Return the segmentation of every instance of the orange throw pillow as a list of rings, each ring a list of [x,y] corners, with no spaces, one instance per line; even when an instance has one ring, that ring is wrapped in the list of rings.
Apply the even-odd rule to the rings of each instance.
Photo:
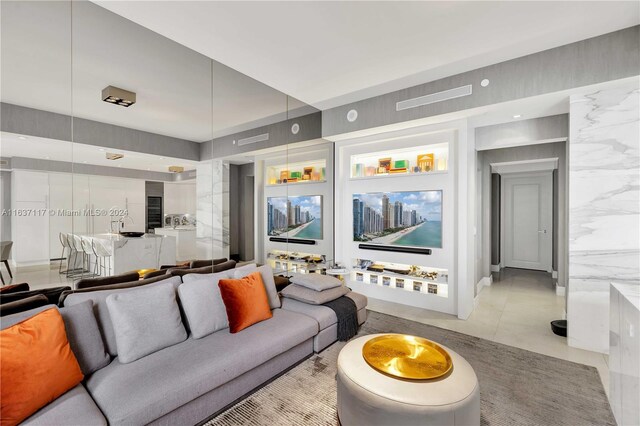
[[[236,333],[254,324],[262,321],[271,318],[272,314],[269,306],[267,294],[260,272],[254,272],[243,278],[239,279],[221,279],[218,283],[223,301],[225,305],[231,333]]]
[[[16,425],[81,382],[83,377],[80,367],[69,345],[62,317],[58,310],[51,308],[0,332],[0,353],[1,395],[0,422],[2,426]]]

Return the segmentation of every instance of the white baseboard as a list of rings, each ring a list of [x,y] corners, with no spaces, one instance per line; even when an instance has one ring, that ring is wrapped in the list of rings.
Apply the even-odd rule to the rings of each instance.
[[[491,268],[490,268],[492,272],[500,272],[500,265],[491,265]]]
[[[552,277],[553,279],[557,279],[558,277],[558,271],[554,270],[552,272]]]
[[[491,275],[487,277],[483,277],[476,285],[476,295],[480,294],[481,291],[483,287],[487,286],[491,286],[493,280]]]
[[[566,288],[565,286],[561,286],[557,284],[556,285],[556,295],[559,296],[565,296],[566,292]]]

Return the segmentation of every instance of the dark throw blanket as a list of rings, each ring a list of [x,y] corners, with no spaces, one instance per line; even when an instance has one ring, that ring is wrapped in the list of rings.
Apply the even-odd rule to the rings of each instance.
[[[323,305],[328,307],[336,313],[337,319],[337,337],[339,341],[347,341],[356,335],[358,330],[357,308],[355,303],[350,297],[343,296],[323,304]]]

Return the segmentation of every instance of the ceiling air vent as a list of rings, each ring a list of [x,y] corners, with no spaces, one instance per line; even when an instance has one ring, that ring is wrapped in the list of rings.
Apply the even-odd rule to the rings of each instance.
[[[116,160],[120,159],[124,157],[124,154],[114,153],[108,153],[108,151],[105,155],[107,160]]]
[[[448,100],[461,97],[472,95],[472,85],[467,85],[435,93],[401,101],[396,103],[396,111],[400,111],[417,107],[423,106]]]
[[[242,146],[256,143],[269,140],[269,133],[264,133],[266,134],[262,134],[251,137],[240,139],[236,142],[238,146]]]
[[[132,92],[112,86],[108,86],[102,90],[102,100],[108,103],[115,104],[125,107],[128,107],[136,103],[136,93]]]

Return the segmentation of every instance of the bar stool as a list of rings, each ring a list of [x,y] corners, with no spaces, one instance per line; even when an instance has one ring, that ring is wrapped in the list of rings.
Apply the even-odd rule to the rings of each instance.
[[[87,272],[89,277],[93,277],[97,276],[96,274],[91,272],[91,256],[94,255],[92,245],[92,241],[88,238],[79,236],[80,240],[81,246],[83,250],[83,272],[82,277],[84,277],[84,272]],[[84,268],[84,258],[88,267]],[[96,255],[96,264],[98,263],[98,259]]]
[[[60,258],[59,270],[59,274],[66,273],[68,269],[68,264],[69,260],[68,256],[70,256],[70,249],[66,234],[61,232],[60,234],[59,232],[59,240],[62,246],[62,250]],[[67,269],[63,271],[62,268],[63,261],[65,260],[65,252],[68,252],[67,259],[66,257],[67,263]]]
[[[111,263],[110,259],[112,255],[111,251],[106,247],[102,243],[95,239],[93,239],[91,243],[92,243],[92,248],[97,260],[96,265],[95,271],[97,275],[102,275],[102,271],[106,271],[106,276],[111,276]]]
[[[5,266],[8,272],[11,279],[13,279],[13,275],[8,262],[10,255],[13,243],[13,241],[2,241],[0,244],[0,260]],[[3,285],[6,283],[0,271],[0,279]]]
[[[79,251],[75,244],[75,239],[73,233],[67,233],[66,236],[67,241],[67,245],[69,249],[69,256],[67,260],[67,266],[66,277],[74,277],[82,273],[81,269],[76,268],[77,258]]]

